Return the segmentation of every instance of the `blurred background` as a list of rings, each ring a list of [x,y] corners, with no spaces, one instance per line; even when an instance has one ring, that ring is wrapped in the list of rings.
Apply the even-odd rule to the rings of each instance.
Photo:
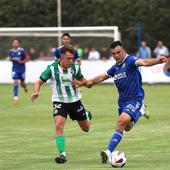
[[[7,0],[0,0],[0,27],[58,27],[59,23],[63,27],[97,26],[118,26],[123,44],[128,51],[133,54],[136,54],[142,40],[146,41],[148,46],[153,50],[156,46],[158,40],[163,41],[167,48],[170,48],[170,36],[169,32],[170,24],[170,4],[169,0],[118,0],[69,0],[50,0],[46,1],[38,0],[19,0],[15,1]],[[43,56],[48,59],[52,48],[58,47],[58,42],[57,37],[33,37],[20,37],[21,44],[30,54],[32,61]],[[109,44],[114,40],[107,37],[93,38],[95,37],[72,37],[72,44],[74,45],[78,44],[85,52],[94,47],[101,53],[103,48],[107,49],[104,54],[101,54],[101,59],[109,59],[110,56],[109,51]],[[11,41],[14,37],[0,35],[0,59],[2,60],[6,58],[8,50],[11,48]],[[88,56],[82,55],[82,59],[87,59]],[[154,52],[151,57],[155,57]],[[61,16],[58,15],[60,11]]]

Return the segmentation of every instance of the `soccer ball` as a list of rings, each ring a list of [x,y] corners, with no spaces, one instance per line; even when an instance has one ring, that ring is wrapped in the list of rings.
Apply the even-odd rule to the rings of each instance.
[[[123,167],[126,163],[126,156],[124,152],[120,151],[115,151],[111,153],[109,157],[109,163],[110,163],[112,167]]]

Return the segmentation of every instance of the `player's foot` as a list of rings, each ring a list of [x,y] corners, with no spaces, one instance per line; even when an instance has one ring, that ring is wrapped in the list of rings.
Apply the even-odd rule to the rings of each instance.
[[[19,103],[19,101],[18,97],[14,97],[13,102],[14,106],[15,105]]]
[[[92,115],[91,112],[86,110],[87,117],[91,120],[92,119]]]
[[[108,157],[106,151],[101,151],[100,154],[102,163],[105,164],[107,163]]]
[[[150,117],[150,113],[149,113],[146,105],[144,103],[143,106],[142,106],[144,110],[144,112],[143,116],[147,119],[151,118]]]
[[[27,93],[28,91],[28,89],[26,88],[24,88],[24,92]]]
[[[67,162],[66,156],[62,155],[64,154],[58,154],[60,155],[55,158],[55,162],[61,164]]]

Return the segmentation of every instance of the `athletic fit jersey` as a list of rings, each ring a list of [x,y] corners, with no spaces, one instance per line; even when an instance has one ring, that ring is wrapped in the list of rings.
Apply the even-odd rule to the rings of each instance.
[[[63,46],[59,47],[58,47],[55,52],[55,57],[58,61],[61,57],[61,49]],[[75,50],[74,55],[74,60],[76,61],[79,57],[77,50]]]
[[[132,99],[136,99],[143,100],[144,96],[144,92],[142,88],[142,82],[140,73],[136,64],[136,62],[137,58],[133,56],[127,55],[123,62],[120,64],[117,63],[110,68],[107,72],[108,75],[114,78],[114,81],[116,86],[118,90],[119,96],[119,103],[121,102],[125,102],[128,100]]]
[[[79,79],[83,77],[80,67],[76,64],[73,64],[72,67],[65,70],[62,69],[57,61],[52,64],[47,66],[46,70],[41,74],[40,79],[44,81],[45,82],[49,79],[51,80],[52,92],[52,101],[54,101],[66,103],[72,103],[77,101],[81,99],[81,95],[79,91],[73,86],[71,82],[74,78]]]
[[[12,59],[13,66],[12,67],[12,71],[17,72],[25,72],[25,63],[21,64],[16,61],[21,61],[25,59],[23,58],[25,58],[27,54],[25,50],[22,48],[18,48],[17,50],[13,49],[10,50],[8,54]]]

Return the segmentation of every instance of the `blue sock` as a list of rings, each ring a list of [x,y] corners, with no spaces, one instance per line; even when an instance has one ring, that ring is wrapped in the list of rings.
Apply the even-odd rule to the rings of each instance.
[[[135,118],[133,122],[134,122],[135,125],[138,120],[142,115],[140,111],[138,111]]]
[[[108,151],[109,149],[112,153],[113,151],[117,146],[121,140],[123,136],[123,132],[122,132],[118,130],[116,130],[114,134],[110,140],[108,147]]]
[[[19,85],[18,84],[14,84],[13,91],[14,96],[18,96],[18,89]]]

